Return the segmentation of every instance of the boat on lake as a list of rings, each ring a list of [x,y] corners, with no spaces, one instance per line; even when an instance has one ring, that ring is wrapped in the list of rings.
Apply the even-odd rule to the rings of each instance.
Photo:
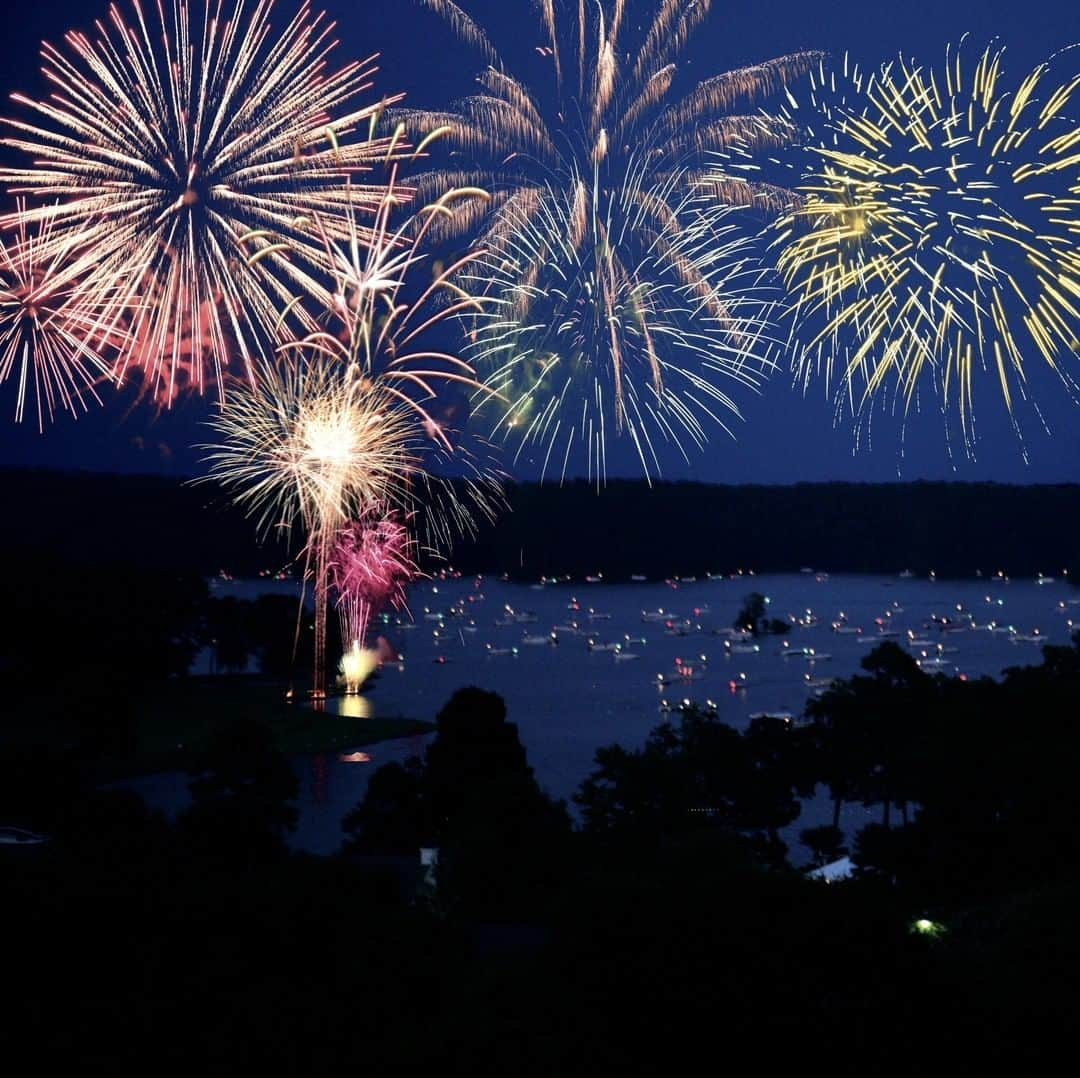
[[[547,634],[531,634],[525,633],[522,638],[521,643],[525,645],[534,646],[550,644],[557,644],[557,639],[553,633]]]
[[[775,720],[790,724],[794,721],[794,717],[790,711],[760,711],[749,715],[750,720]]]
[[[916,660],[921,669],[928,670],[939,670],[954,665],[951,661],[938,657],[929,657]]]
[[[662,622],[674,616],[669,612],[665,612],[662,608],[654,611],[650,611],[642,610],[640,619],[644,622]]]

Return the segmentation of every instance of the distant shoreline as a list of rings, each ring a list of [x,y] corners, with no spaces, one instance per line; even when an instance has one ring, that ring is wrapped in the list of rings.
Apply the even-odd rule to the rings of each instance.
[[[963,579],[1003,571],[1010,576],[1065,575],[1080,581],[1080,484],[1015,484],[921,481],[906,483],[800,483],[782,486],[741,485],[613,480],[598,494],[589,482],[507,485],[508,512],[482,526],[477,537],[458,542],[448,563],[465,572],[506,573],[514,580],[536,581],[545,576],[665,577],[737,571],[796,572],[805,565],[826,572],[893,574],[909,568],[914,574]],[[71,563],[113,564],[211,575],[223,568],[239,576],[277,571],[292,562],[300,539],[259,547],[254,524],[211,484],[192,486],[178,479],[93,472],[0,469],[0,488],[12,508],[0,518],[0,549],[9,565],[59,559]],[[424,567],[431,572],[446,564],[431,560]]]

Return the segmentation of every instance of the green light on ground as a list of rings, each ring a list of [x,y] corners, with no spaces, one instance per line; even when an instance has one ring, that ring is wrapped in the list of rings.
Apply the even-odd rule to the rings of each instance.
[[[933,921],[926,918],[919,918],[912,922],[910,929],[911,933],[932,938],[940,938],[946,931],[946,927],[942,923]]]

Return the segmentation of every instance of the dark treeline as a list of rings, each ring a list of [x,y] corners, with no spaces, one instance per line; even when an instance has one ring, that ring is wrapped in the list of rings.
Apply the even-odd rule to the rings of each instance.
[[[4,510],[0,515],[0,549],[9,565],[19,558],[79,565],[125,566],[136,569],[210,574],[223,567],[252,574],[263,568],[276,569],[289,559],[290,551],[284,541],[257,548],[254,523],[232,506],[220,488],[159,476],[26,469],[0,471]]]
[[[261,673],[284,680],[307,668],[313,653],[311,621],[298,618],[298,600],[292,596],[268,594],[249,600],[213,597],[204,579],[195,572],[145,568],[105,560],[92,566],[53,560],[40,551],[28,556],[18,569],[0,579],[0,600],[7,615],[0,623],[0,668],[5,674],[4,692],[9,700],[27,695],[39,698],[43,689],[57,685],[56,671],[63,671],[58,683],[76,691],[82,699],[92,690],[136,692],[147,684],[187,674],[197,651],[209,646],[212,672],[238,672],[253,656]],[[327,625],[329,644],[334,654],[341,645],[337,618],[330,618]]]
[[[453,564],[466,571],[505,572],[531,580],[541,575],[602,573],[614,581],[636,572],[661,577],[736,570],[792,571],[804,566],[831,571],[894,573],[903,569],[964,577],[1001,570],[1014,575],[1055,574],[1080,562],[1080,485],[1007,486],[989,483],[801,484],[790,486],[719,486],[691,483],[661,483],[651,488],[639,481],[611,481],[599,496],[589,483],[511,485],[507,491],[508,511],[453,551]],[[297,552],[282,541],[256,546],[253,525],[216,487],[161,477],[11,470],[0,473],[7,509],[0,517],[0,548],[8,559],[34,553],[83,562],[108,562],[209,573],[224,567],[237,574],[278,568]]]
[[[1016,486],[960,483],[862,484],[838,483],[783,486],[720,486],[690,483],[659,484],[650,489],[641,482],[614,481],[598,497],[595,488],[581,481],[559,486],[521,485],[507,491],[511,512],[471,544],[462,544],[453,554],[456,565],[470,570],[488,568],[527,578],[568,573],[578,576],[599,571],[615,581],[640,572],[656,578],[750,569],[757,571],[795,571],[804,566],[830,571],[863,572],[934,571],[940,576],[972,577],[977,569],[1020,575],[1050,574],[1080,562],[1080,485]]]

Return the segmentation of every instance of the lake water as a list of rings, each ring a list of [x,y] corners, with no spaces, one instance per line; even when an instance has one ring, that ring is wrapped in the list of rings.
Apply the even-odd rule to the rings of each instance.
[[[403,663],[384,667],[362,698],[331,698],[327,708],[364,708],[368,714],[432,719],[457,688],[472,684],[502,695],[540,783],[554,796],[568,800],[591,769],[596,748],[617,741],[636,748],[663,716],[662,707],[686,700],[715,706],[721,719],[742,730],[757,712],[788,712],[797,719],[814,689],[826,678],[851,676],[877,641],[894,639],[923,661],[944,663],[940,672],[956,676],[998,675],[1007,667],[1041,662],[1040,643],[1068,644],[1074,623],[1080,628],[1080,593],[1062,579],[937,581],[913,578],[802,573],[608,584],[575,581],[532,586],[474,577],[423,581],[409,591],[411,618],[393,616],[381,629],[403,654]],[[334,755],[299,758],[301,820],[292,842],[299,848],[326,854],[340,847],[340,820],[361,798],[374,767],[422,751],[425,738],[370,745],[362,761],[345,762]],[[743,642],[725,639],[747,595],[755,590],[769,597],[769,616],[796,623],[790,633]],[[186,798],[186,775],[158,775],[134,784],[154,805],[175,810]],[[259,581],[216,582],[215,592],[249,598],[261,590],[296,590],[296,583]],[[829,820],[830,808],[823,798],[807,804],[792,832]],[[871,818],[862,807],[849,806],[843,822],[851,829]]]

